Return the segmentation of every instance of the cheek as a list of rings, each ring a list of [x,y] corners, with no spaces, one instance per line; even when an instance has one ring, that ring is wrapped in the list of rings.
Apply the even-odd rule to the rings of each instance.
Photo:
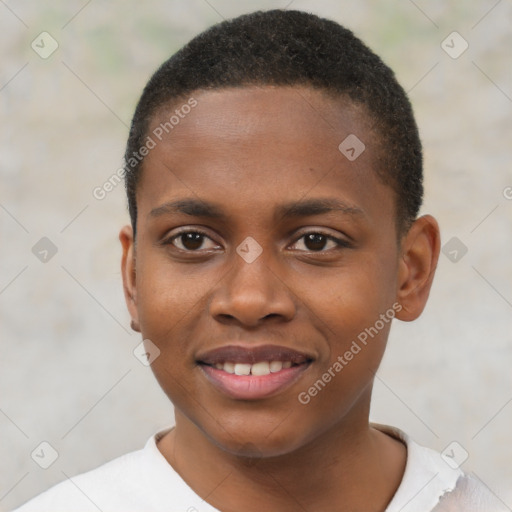
[[[205,272],[200,273],[191,271],[192,267],[185,264],[180,265],[172,264],[166,259],[164,254],[148,251],[148,255],[140,258],[137,262],[137,304],[141,326],[145,330],[159,336],[168,333],[189,315],[200,309],[205,307],[205,302],[208,291],[215,283],[214,276],[210,276]]]
[[[151,369],[163,391],[177,407],[186,407],[188,394],[193,394],[195,363],[192,353],[193,340],[189,339],[194,329],[190,329],[190,324],[197,316],[196,312],[201,308],[205,307],[202,298],[205,294],[205,283],[172,270],[170,265],[157,260],[157,258],[149,258],[138,262],[141,271],[137,274],[138,305],[139,321],[143,338],[151,340],[160,352],[158,356],[151,364]]]
[[[319,364],[306,380],[296,399],[310,411],[309,416],[314,422],[320,422],[323,426],[332,425],[349,413],[365,392],[370,392],[372,382],[380,364],[385,350],[392,319],[395,312],[392,306],[384,308],[380,299],[373,300],[359,288],[357,292],[346,293],[341,300],[334,293],[325,303],[323,311],[329,322],[327,345]],[[361,402],[364,409],[366,401]]]
[[[387,251],[378,251],[379,257],[374,256],[375,252],[358,255],[358,265],[349,265],[327,279],[318,280],[315,292],[308,295],[311,308],[319,319],[325,338],[325,349],[316,371],[311,375],[308,384],[314,388],[306,391],[308,398],[321,390],[324,396],[316,401],[326,404],[334,400],[341,408],[347,405],[339,400],[342,395],[350,402],[358,396],[367,383],[371,382],[383,356],[392,320],[395,316],[394,301],[394,282],[395,255],[390,247]]]
[[[176,388],[193,366],[194,362],[191,352],[191,341],[184,331],[184,327],[188,325],[198,308],[205,307],[202,298],[205,293],[205,282],[189,277],[172,269],[170,265],[157,261],[157,258],[140,259],[137,275],[137,305],[142,337],[154,343],[160,352],[158,357],[152,364],[152,369],[156,377],[166,392],[171,388]]]
[[[393,312],[392,306],[395,299],[395,277],[394,266],[392,258],[367,258],[363,255],[356,257],[360,260],[358,265],[350,265],[318,281],[314,293],[308,292],[308,302],[327,327],[327,335],[334,340],[338,339],[346,340],[357,337],[359,333],[374,325],[377,320],[391,308],[390,317]],[[387,334],[386,330],[379,324],[379,330],[383,334]]]

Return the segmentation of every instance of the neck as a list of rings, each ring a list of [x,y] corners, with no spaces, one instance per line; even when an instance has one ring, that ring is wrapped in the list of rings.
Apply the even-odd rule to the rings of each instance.
[[[339,511],[344,510],[367,512],[384,510],[398,487],[405,469],[406,449],[402,443],[370,427],[368,420],[368,407],[364,407],[366,414],[355,414],[359,421],[344,421],[333,426],[299,449],[276,457],[241,457],[228,452],[217,446],[185,416],[176,410],[176,427],[160,441],[159,448],[168,461],[195,492],[215,507],[226,512],[243,510],[248,512],[266,510],[283,512],[301,510]]]

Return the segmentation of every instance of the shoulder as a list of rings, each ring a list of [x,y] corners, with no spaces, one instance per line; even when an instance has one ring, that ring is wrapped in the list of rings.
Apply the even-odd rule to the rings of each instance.
[[[67,479],[32,499],[13,512],[87,512],[100,510],[104,512],[158,512],[168,509],[169,503],[178,510],[186,510],[200,499],[185,483],[168,463],[158,449],[156,442],[170,429],[164,429],[150,438],[143,449],[126,454],[92,470]]]
[[[474,477],[465,474],[459,478],[455,487],[451,492],[447,493],[440,499],[439,503],[433,510],[433,512],[457,512],[461,510],[465,512],[505,512],[511,510],[480,481]]]
[[[95,510],[102,510],[107,503],[111,506],[114,495],[121,505],[125,500],[129,500],[144,479],[144,471],[151,470],[148,466],[148,459],[143,450],[138,450],[119,457],[93,470],[68,478],[27,502],[14,512],[64,511],[77,512]]]
[[[385,512],[452,512],[463,510],[467,512],[500,512],[504,509],[501,504],[486,487],[477,480],[467,475],[462,471],[454,458],[453,450],[442,454],[429,448],[419,445],[400,429],[386,425],[372,424],[373,427],[403,442],[407,448],[407,459],[405,471],[400,485]]]

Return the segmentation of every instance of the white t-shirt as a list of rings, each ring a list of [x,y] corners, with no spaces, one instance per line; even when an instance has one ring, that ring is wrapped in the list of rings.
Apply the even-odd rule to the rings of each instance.
[[[220,512],[199,497],[182,479],[157,448],[157,441],[173,427],[169,427],[155,434],[146,443],[144,448],[119,457],[93,470],[73,477],[58,484],[24,504],[13,512],[112,512]],[[453,511],[496,512],[505,510],[500,502],[482,486],[458,469],[452,468],[439,453],[417,444],[399,429],[379,424],[371,424],[376,428],[404,442],[407,447],[407,461],[403,479],[386,512],[446,512]]]

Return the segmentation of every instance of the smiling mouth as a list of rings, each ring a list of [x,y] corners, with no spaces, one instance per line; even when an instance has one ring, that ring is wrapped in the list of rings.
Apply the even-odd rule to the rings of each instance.
[[[313,357],[297,351],[283,347],[269,345],[249,348],[238,346],[229,346],[216,349],[198,357],[197,362],[209,381],[219,390],[230,397],[236,399],[255,400],[268,397],[284,390],[296,382],[313,361]]]
[[[236,363],[232,362],[216,363],[214,367],[227,373],[242,376],[249,376],[247,375],[260,376],[268,375],[271,373],[276,373],[280,371],[297,365],[289,361],[283,361],[276,360],[272,361],[261,361],[253,364],[249,363]]]

